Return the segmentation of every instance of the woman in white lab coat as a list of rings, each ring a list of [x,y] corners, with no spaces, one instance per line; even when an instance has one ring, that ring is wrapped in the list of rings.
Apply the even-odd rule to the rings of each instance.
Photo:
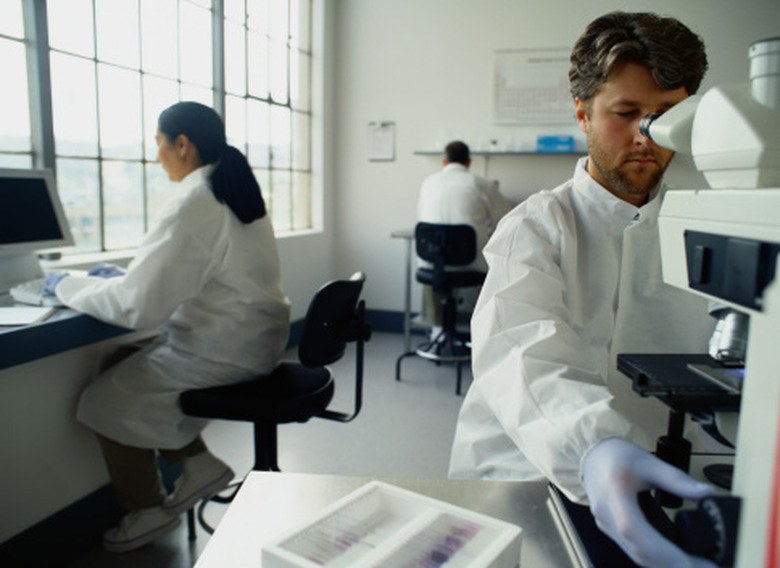
[[[180,102],[162,112],[157,125],[158,160],[173,182],[180,182],[180,191],[161,211],[124,274],[111,278],[69,276],[54,284],[57,296],[68,306],[107,322],[138,330],[161,329],[158,339],[101,374],[82,394],[78,408],[78,419],[97,433],[120,504],[130,512],[117,527],[104,534],[104,547],[116,551],[133,550],[176,528],[180,514],[202,498],[222,489],[234,476],[228,466],[208,452],[199,435],[207,421],[183,415],[178,403],[180,393],[189,389],[232,383],[273,370],[285,348],[289,330],[289,302],[280,288],[279,262],[274,234],[257,181],[243,154],[226,143],[224,124],[211,108],[192,102]],[[166,498],[157,467],[157,453],[171,463],[183,460],[183,472],[172,495]]]

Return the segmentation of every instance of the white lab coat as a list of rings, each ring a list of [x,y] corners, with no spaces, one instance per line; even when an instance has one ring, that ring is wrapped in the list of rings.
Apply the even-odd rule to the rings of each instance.
[[[587,500],[580,481],[580,463],[589,448],[605,437],[616,436],[632,439],[650,450],[667,427],[668,409],[655,398],[641,398],[632,391],[630,380],[616,370],[616,355],[628,352],[705,352],[715,322],[707,313],[707,301],[662,283],[657,220],[663,188],[641,209],[619,199],[592,180],[585,170],[586,158],[576,165],[574,178],[556,189],[535,194],[505,217],[484,251],[490,269],[471,321],[474,380],[461,408],[451,456],[450,477],[550,479],[576,501]]]
[[[500,219],[511,209],[511,205],[498,191],[498,181],[485,179],[470,172],[464,165],[457,163],[449,163],[440,171],[426,178],[421,185],[417,213],[417,221],[444,224],[470,224],[475,230],[477,238],[477,250],[481,251],[494,231]],[[462,268],[484,271],[488,268],[481,253],[472,265]]]
[[[190,389],[237,382],[254,373],[268,373],[275,367],[285,348],[289,331],[289,302],[280,288],[279,260],[272,226],[268,216],[245,225],[238,220],[228,206],[217,202],[210,189],[207,178],[214,166],[205,166],[189,174],[181,183],[180,192],[163,208],[122,278],[70,277],[63,279],[56,288],[57,296],[68,306],[106,322],[139,330],[162,329],[161,339],[101,374],[81,395],[77,416],[81,422],[107,437],[124,444],[139,447],[177,449],[192,441],[208,421],[184,416],[177,403],[180,392]]]

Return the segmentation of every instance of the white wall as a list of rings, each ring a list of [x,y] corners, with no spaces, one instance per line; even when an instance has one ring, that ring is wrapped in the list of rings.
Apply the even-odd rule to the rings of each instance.
[[[326,143],[336,142],[335,186],[329,197],[337,203],[334,250],[338,275],[360,268],[369,274],[365,296],[370,309],[400,310],[403,303],[403,241],[389,238],[391,231],[414,226],[417,194],[421,180],[441,166],[439,158],[413,155],[415,150],[428,149],[449,137],[462,137],[473,146],[479,145],[480,138],[525,135],[521,128],[492,125],[490,101],[493,50],[504,48],[569,48],[590,20],[611,10],[650,11],[677,17],[704,38],[711,66],[703,87],[748,79],[747,51],[750,42],[779,35],[780,7],[778,0],[647,0],[643,2],[601,0],[535,2],[520,0],[328,0],[328,7],[335,12],[336,67],[328,81],[335,95],[335,123]],[[499,178],[504,192],[516,201],[539,189],[553,187],[570,178],[575,157],[490,157],[488,175]],[[369,162],[367,156],[367,124],[378,119],[396,122],[396,160],[392,162]],[[675,165],[670,181],[678,185],[703,185],[703,178],[684,163]],[[483,173],[484,160],[477,160],[473,167]],[[414,301],[417,305],[420,294],[415,290]]]

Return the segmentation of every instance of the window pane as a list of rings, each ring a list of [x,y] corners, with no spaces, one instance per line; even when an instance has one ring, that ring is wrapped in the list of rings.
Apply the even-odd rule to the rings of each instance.
[[[244,25],[245,19],[244,0],[224,0],[224,11],[226,19],[239,24]]]
[[[144,71],[158,74],[173,78],[178,77],[178,68],[177,45],[178,29],[177,6],[175,0],[142,0],[141,7],[142,67]]]
[[[143,154],[142,134],[140,74],[111,66],[98,64],[99,105],[101,148],[104,157],[115,158],[132,158],[141,159]]]
[[[262,195],[266,203],[267,210],[271,211],[270,202],[271,196],[272,194],[270,182],[270,170],[266,169],[253,169],[253,172],[260,186]]]
[[[208,106],[213,106],[213,93],[211,88],[187,84],[182,84],[180,89],[181,93],[181,100],[186,100],[199,102]]]
[[[167,174],[160,164],[154,163],[146,164],[147,194],[147,208],[146,212],[148,220],[147,229],[156,219],[161,210],[163,204],[174,196],[175,192],[179,188],[178,184],[173,184],[169,179]]]
[[[13,168],[17,169],[22,168],[32,168],[32,156],[23,154],[6,154],[0,153],[0,167],[5,168]]]
[[[270,166],[270,143],[269,134],[270,130],[269,121],[269,104],[254,100],[249,100],[247,103],[247,119],[248,161],[253,167],[260,168],[265,168]]]
[[[290,0],[290,7],[291,45],[301,50],[307,51],[311,51],[311,13],[310,0]]]
[[[97,124],[95,70],[93,62],[83,59],[53,52],[51,56],[52,92],[54,131],[56,150],[59,155],[84,156],[97,156]]]
[[[143,75],[143,92],[145,135],[145,158],[150,161],[155,161],[157,154],[157,146],[155,138],[159,114],[166,108],[178,101],[178,85],[176,81],[157,78],[147,75]]]
[[[225,24],[225,80],[227,92],[242,95],[246,94],[246,55],[245,32],[244,26],[227,22]]]
[[[2,105],[0,105],[0,150],[7,151],[31,151],[32,147],[28,91],[28,83],[24,44],[15,41],[0,39],[0,60],[3,66],[3,74]]]
[[[270,37],[286,44],[289,36],[288,17],[288,0],[271,0],[269,4],[269,12],[268,16],[269,28],[269,33]]]
[[[47,5],[49,42],[51,47],[90,57],[94,56],[93,13],[91,0],[49,0]]]
[[[311,110],[310,97],[310,81],[311,73],[310,69],[311,59],[309,55],[293,50],[290,54],[291,58],[290,81],[290,89],[291,105],[294,109],[303,110]]]
[[[0,3],[0,34],[2,34],[22,39],[24,36],[24,30],[22,12],[22,0],[5,0]]]
[[[292,229],[291,214],[291,177],[289,171],[279,170],[271,170],[271,179],[272,193],[270,207],[271,217],[274,228],[278,231],[288,231]]]
[[[267,99],[269,91],[269,72],[268,62],[269,52],[268,41],[266,37],[253,32],[248,33],[248,81],[249,79],[248,91],[250,95],[260,98]]]
[[[250,29],[262,35],[267,35],[268,31],[268,14],[269,10],[268,5],[268,0],[247,0],[247,24]]]
[[[271,130],[271,136],[270,136],[272,155],[272,166],[275,168],[291,168],[291,118],[289,109],[285,107],[271,106],[270,120]]]
[[[119,249],[132,247],[138,244],[144,232],[143,201],[143,164],[136,162],[104,161],[102,175],[104,202],[105,250]]]
[[[100,234],[99,193],[99,184],[98,161],[92,160],[58,159],[56,163],[58,191],[74,238],[76,250],[81,252],[101,250]]]
[[[292,230],[298,230],[308,228],[312,226],[311,206],[311,173],[293,172],[292,193]]]
[[[180,6],[180,24],[179,28],[180,38],[179,48],[181,80],[201,85],[212,86],[212,60],[211,45],[212,41],[211,24],[211,12],[206,10],[183,2]]]
[[[288,103],[288,84],[287,80],[288,74],[288,51],[285,45],[275,41],[271,41],[269,45],[270,63],[270,91],[272,100],[284,104]]]
[[[95,0],[97,44],[98,59],[135,68],[139,68],[140,60],[138,13],[138,5],[137,0]]]
[[[226,98],[226,113],[225,120],[227,140],[229,144],[239,149],[242,153],[246,154],[247,150],[247,133],[246,104],[244,99],[237,97],[228,95]]]
[[[293,111],[292,116],[293,123],[292,128],[292,168],[296,170],[303,170],[307,171],[311,169],[310,150],[310,121],[310,115],[294,112]]]

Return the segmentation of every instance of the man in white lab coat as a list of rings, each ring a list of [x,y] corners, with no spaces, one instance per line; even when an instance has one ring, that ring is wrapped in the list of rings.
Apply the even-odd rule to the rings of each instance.
[[[469,147],[463,141],[452,141],[445,147],[442,170],[427,177],[421,185],[417,209],[417,221],[422,222],[444,224],[464,224],[472,226],[476,232],[478,256],[472,264],[460,269],[486,271],[487,266],[481,251],[494,231],[499,221],[512,207],[499,191],[499,184],[497,180],[490,180],[470,172],[471,159]],[[424,303],[425,318],[437,327],[441,324],[441,297],[433,292],[429,286],[424,286]],[[477,295],[470,298],[468,292],[463,292],[462,301],[470,312]]]
[[[533,195],[503,219],[484,251],[490,269],[472,318],[474,381],[461,409],[451,457],[450,476],[516,479],[550,479],[572,500],[590,505],[599,526],[641,566],[710,566],[704,559],[690,557],[650,527],[636,505],[636,493],[657,486],[687,498],[701,498],[712,491],[646,452],[666,427],[668,410],[656,399],[643,399],[632,392],[630,381],[616,370],[616,355],[625,352],[705,352],[715,321],[707,315],[706,301],[662,283],[657,217],[666,187],[661,179],[673,155],[643,136],[637,126],[642,117],[653,112],[663,112],[697,90],[708,64],[701,40],[679,21],[650,14],[628,14],[616,12],[593,21],[572,49],[570,77],[578,124],[588,139],[588,156],[577,162],[573,178],[554,189]]]

